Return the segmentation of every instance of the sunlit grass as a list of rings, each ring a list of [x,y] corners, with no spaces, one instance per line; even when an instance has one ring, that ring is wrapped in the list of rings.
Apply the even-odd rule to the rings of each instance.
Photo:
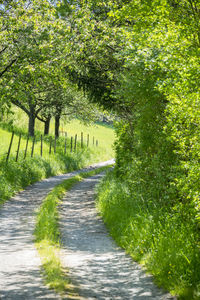
[[[0,128],[0,141],[1,145],[0,150],[0,157],[5,156],[7,155],[9,146],[11,141],[12,133],[7,131]],[[10,154],[16,157],[16,155],[19,143],[19,136],[18,134],[14,134],[11,150]],[[19,154],[24,155],[26,147],[27,142],[27,138],[24,136],[22,136],[20,142]],[[47,142],[43,141],[42,146],[42,155],[45,157],[49,157],[49,146]],[[42,142],[37,139],[35,142],[34,149],[34,154],[40,155],[41,153],[41,143]],[[32,149],[33,143],[33,138],[29,138],[27,152],[27,156],[31,156]],[[54,153],[53,146],[52,144],[52,154]]]
[[[27,134],[24,129],[14,126],[14,128],[7,124],[0,124],[2,125],[5,129],[0,128],[0,140],[1,144],[0,151],[0,203],[2,203],[18,191],[35,182],[50,176],[56,175],[85,167],[100,161],[105,161],[111,158],[111,153],[104,147],[98,147],[94,146],[88,147],[85,145],[81,147],[80,141],[78,141],[76,151],[74,148],[74,144],[71,152],[70,138],[67,138],[67,143],[65,149],[65,138],[61,137],[56,140],[56,152],[54,153],[55,140],[52,136],[52,140],[51,155],[50,152],[50,137],[43,137],[42,148],[42,157],[41,154],[41,133],[36,131],[36,134],[33,157],[32,156],[33,138],[29,138],[27,153],[24,159],[27,140]],[[6,159],[11,139],[13,128],[15,133],[11,150],[8,162],[6,162]],[[16,163],[17,150],[19,141],[19,134],[22,134],[18,159]]]
[[[162,206],[153,199],[146,202],[142,198],[139,193],[131,193],[126,182],[110,174],[99,186],[97,206],[103,217],[109,229],[110,233],[119,245],[125,249],[135,260],[143,264],[150,273],[154,275],[154,279],[158,285],[163,287],[167,290],[185,300],[200,299],[200,254],[199,231],[194,222],[188,218],[186,206],[179,203],[172,209]]]
[[[90,137],[90,146],[92,146],[93,142],[93,136],[95,139],[95,143],[97,139],[99,143],[99,146],[106,149],[106,151],[110,153],[110,157],[113,157],[114,154],[113,145],[114,140],[115,136],[114,129],[110,126],[94,124],[89,126],[87,126],[83,124],[78,120],[73,120],[69,123],[65,123],[61,124],[61,128],[67,132],[69,136],[73,136],[78,133],[78,137],[80,141],[81,136],[81,132],[83,132],[85,143],[86,143],[88,133]]]
[[[78,139],[79,143],[81,139],[81,131],[83,134],[85,146],[87,143],[87,135],[89,134],[90,138],[89,147],[93,148],[93,138],[94,136],[95,146],[98,139],[99,146],[106,154],[108,159],[114,157],[113,142],[114,144],[115,134],[114,130],[112,126],[101,123],[102,124],[92,124],[88,125],[84,124],[76,119],[74,119],[68,122],[64,121],[66,120],[61,120],[60,130],[61,132],[61,136],[64,136],[65,131],[70,141],[71,136],[73,137],[77,134]],[[27,115],[22,111],[16,108],[13,108],[14,114],[11,118],[16,126],[22,128],[27,131],[28,121]],[[42,134],[44,130],[44,124],[38,120],[36,120],[36,130]],[[50,135],[54,136],[54,119],[52,119],[50,126]]]

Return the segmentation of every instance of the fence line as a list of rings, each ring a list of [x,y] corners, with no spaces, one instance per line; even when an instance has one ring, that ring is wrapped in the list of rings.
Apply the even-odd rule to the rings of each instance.
[[[71,153],[77,151],[78,143],[78,136],[76,133],[74,137],[72,136],[71,135],[71,139],[67,137],[67,132],[63,132],[64,142],[64,154],[68,153],[67,152],[67,144]],[[54,141],[51,135],[49,138],[49,149],[48,154],[51,155],[52,153],[52,146],[53,148],[54,154],[56,154],[57,148],[57,142],[58,138],[55,137]],[[7,155],[6,156],[6,162],[8,162],[12,151],[14,136],[16,135],[14,131],[13,130],[11,137],[8,149],[8,152],[2,155],[1,156]],[[45,136],[41,135],[39,141],[37,139],[37,143],[39,142],[40,149],[39,152],[41,157],[43,157],[44,151],[44,137]],[[15,161],[17,162],[19,158],[21,143],[22,135],[20,132],[17,145],[16,156]],[[24,154],[23,158],[26,159],[30,142],[30,137],[28,134],[26,140],[25,149],[20,151],[22,152],[23,150]],[[34,136],[32,140],[32,144],[30,150],[30,156],[33,157],[35,151],[36,145],[36,137]],[[80,147],[84,149],[84,134],[85,133],[81,132],[80,141]],[[85,147],[89,148],[90,137],[89,133],[86,136]],[[93,137],[93,147],[95,144],[95,137]],[[96,140],[96,148],[99,145],[98,140]],[[68,140],[72,142],[68,143],[67,142]]]

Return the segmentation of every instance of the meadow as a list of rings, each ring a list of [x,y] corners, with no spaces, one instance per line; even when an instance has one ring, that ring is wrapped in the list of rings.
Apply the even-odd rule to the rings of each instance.
[[[113,144],[115,138],[115,134],[113,126],[102,123],[92,123],[86,124],[77,119],[68,120],[61,119],[60,130],[60,137],[64,137],[66,132],[69,139],[77,134],[77,141],[80,142],[81,138],[81,133],[83,133],[84,140],[85,146],[87,143],[87,136],[90,136],[89,146],[92,148],[93,144],[93,138],[94,136],[96,146],[96,140],[98,140],[98,144],[104,154],[104,158],[101,155],[100,160],[114,157],[114,153]],[[28,120],[27,115],[17,108],[13,108],[13,114],[9,115],[5,123],[12,123],[15,128],[19,132],[23,132],[25,137],[26,136]],[[1,144],[0,155],[6,152],[9,144],[10,140],[9,134],[0,132],[0,140]],[[36,119],[36,124],[35,126],[36,130],[36,134],[39,140],[40,134],[43,134],[44,127],[43,123]],[[54,137],[54,121],[52,120],[50,124],[50,130],[49,135]],[[14,151],[18,150],[17,149],[17,139],[14,147]],[[25,147],[25,141],[22,140],[22,148]],[[37,151],[37,144],[36,146],[36,153]],[[4,141],[2,144],[2,140]],[[38,145],[38,149],[40,148]],[[40,153],[40,151],[37,152]]]
[[[43,126],[38,121],[36,125],[34,152],[33,157],[31,157],[33,139],[29,137],[28,150],[25,160],[24,158],[27,139],[27,117],[18,110],[12,115],[8,117],[7,122],[1,122],[0,127],[0,203],[2,203],[18,191],[25,188],[26,186],[44,178],[67,172],[87,166],[96,162],[103,161],[113,158],[114,152],[111,144],[114,142],[114,130],[110,127],[95,125],[87,126],[82,124],[77,120],[73,120],[69,123],[65,124],[63,123],[61,129],[66,132],[68,137],[65,150],[65,138],[61,133],[61,137],[56,142],[56,153],[54,153],[54,141],[52,144],[51,154],[49,154],[51,137],[55,142],[53,135],[53,122],[51,125],[50,136],[43,137],[42,152],[42,157],[41,154],[41,137]],[[13,130],[15,133],[9,159],[6,163],[6,158]],[[95,136],[95,142],[97,138],[100,145],[93,144],[91,139],[88,147],[86,139],[89,133],[91,137]],[[78,137],[76,151],[73,144],[72,152],[70,143],[72,135],[74,139],[76,133]],[[18,162],[16,162],[17,151],[20,133],[21,137],[20,149],[18,158]],[[84,144],[81,148],[80,137],[82,131],[84,134]]]

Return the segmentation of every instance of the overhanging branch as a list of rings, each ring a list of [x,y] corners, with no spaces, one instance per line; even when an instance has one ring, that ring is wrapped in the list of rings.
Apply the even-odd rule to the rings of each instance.
[[[17,57],[16,59],[14,59],[9,63],[11,64],[7,65],[7,67],[0,73],[0,77],[2,77],[4,73],[8,71],[8,69],[17,61]]]

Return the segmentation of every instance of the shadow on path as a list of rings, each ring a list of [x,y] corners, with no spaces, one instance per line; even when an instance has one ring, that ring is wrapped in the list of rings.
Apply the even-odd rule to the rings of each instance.
[[[94,202],[94,187],[99,181],[102,175],[98,175],[83,181],[74,187],[66,196],[60,208],[61,216],[61,230],[63,247],[62,254],[63,265],[71,270],[69,275],[74,285],[78,287],[78,293],[82,299],[98,299],[149,300],[176,299],[155,286],[152,281],[152,277],[145,274],[141,269],[138,264],[134,263],[130,257],[124,253],[122,249],[118,247],[109,235],[101,219],[96,212]]]
[[[33,235],[35,224],[35,211],[41,204],[43,199],[55,185],[60,183],[64,180],[73,176],[81,172],[79,171],[61,175],[46,179],[31,186],[24,190],[8,201],[0,208],[0,299],[9,299],[18,300],[25,299],[29,300],[42,299],[59,299],[61,298],[45,286],[40,273],[41,264],[40,259],[34,246],[34,239]],[[112,163],[114,162],[105,162],[94,166],[97,167]],[[84,171],[88,171],[92,167],[81,170]]]

